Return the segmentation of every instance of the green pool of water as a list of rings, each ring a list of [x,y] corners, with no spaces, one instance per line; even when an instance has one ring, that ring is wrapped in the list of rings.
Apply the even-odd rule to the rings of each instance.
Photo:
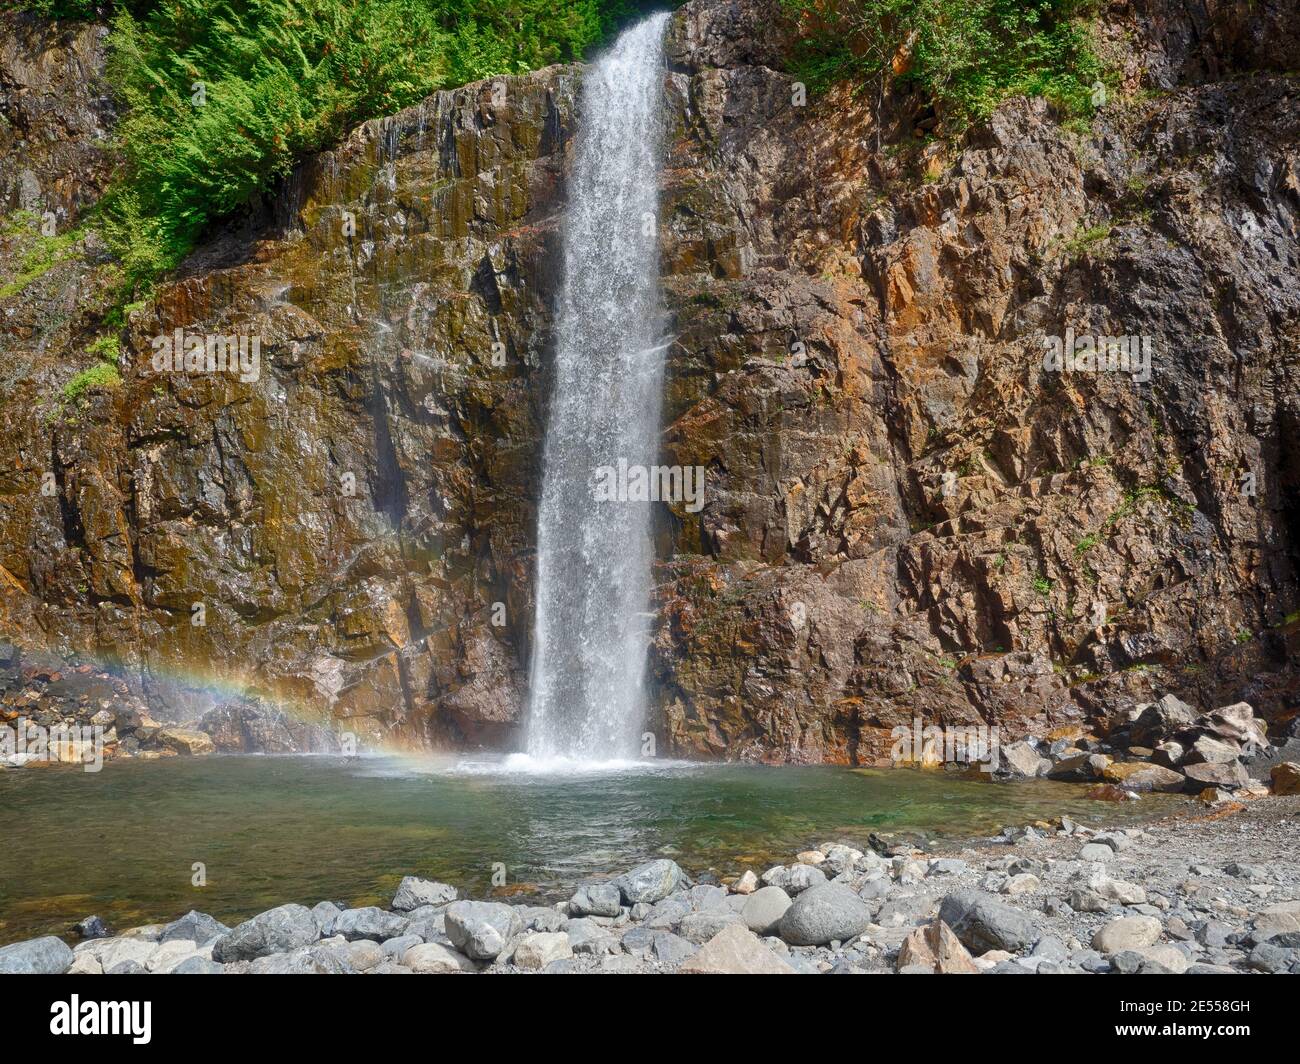
[[[1154,797],[1129,806],[1083,799],[1083,787],[1047,782],[996,784],[931,772],[679,764],[572,775],[522,774],[488,762],[247,756],[110,763],[99,774],[52,766],[0,772],[4,827],[0,845],[0,943],[47,933],[63,934],[75,920],[96,912],[116,928],[173,919],[193,907],[231,923],[281,903],[341,899],[353,904],[386,904],[402,874],[441,879],[478,898],[492,890],[494,867],[503,866],[509,890],[540,901],[567,896],[566,888],[582,876],[617,872],[649,857],[671,856],[690,872],[725,874],[787,861],[810,844],[837,839],[864,841],[872,831],[919,830],[940,838],[994,835],[1004,825],[1068,815],[1096,825],[1168,811],[1179,799]],[[195,863],[205,867],[206,887],[193,885]]]

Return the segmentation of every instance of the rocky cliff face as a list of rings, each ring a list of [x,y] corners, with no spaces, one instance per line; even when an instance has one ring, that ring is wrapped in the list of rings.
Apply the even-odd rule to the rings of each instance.
[[[895,724],[997,722],[1009,735],[1118,714],[1166,689],[1207,705],[1245,699],[1275,720],[1295,713],[1300,389],[1300,45],[1282,4],[1112,4],[1105,34],[1123,83],[1088,132],[1071,132],[1040,102],[1012,100],[957,145],[915,143],[916,101],[893,97],[881,116],[847,92],[802,104],[782,61],[789,43],[765,0],[695,0],[673,18],[666,83],[673,127],[660,207],[664,284],[672,319],[664,460],[707,469],[704,510],[662,509],[653,682],[661,754],[864,763],[883,754]],[[161,717],[234,716],[259,695],[377,742],[510,746],[526,691],[532,550],[564,171],[576,125],[577,69],[554,68],[440,94],[397,116],[360,127],[336,150],[306,164],[271,205],[215,236],[128,322],[119,384],[65,396],[65,384],[89,365],[111,271],[93,237],[80,238],[33,278],[34,234],[14,222],[0,240],[10,282],[0,306],[9,348],[0,457],[0,631],[25,646],[115,663]],[[99,125],[57,127],[12,72],[32,66],[30,44],[2,54],[5,116],[24,114],[34,137],[65,146],[34,154],[13,138],[0,142],[6,175],[17,158],[71,212],[98,193],[93,169],[69,185],[64,161],[91,151]],[[152,341],[176,332],[260,337],[258,379],[157,372]],[[1151,373],[1045,370],[1044,353],[1068,337],[1135,337]],[[64,69],[95,34],[66,30],[44,70]]]

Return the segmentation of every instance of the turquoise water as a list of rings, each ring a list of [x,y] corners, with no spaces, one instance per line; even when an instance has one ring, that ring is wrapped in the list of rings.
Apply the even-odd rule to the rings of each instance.
[[[1165,811],[1180,799],[1153,797],[1129,807],[1086,800],[1080,787],[1043,781],[1003,785],[931,772],[854,770],[844,768],[674,764],[567,775],[508,772],[500,762],[235,756],[110,763],[97,775],[55,766],[0,772],[0,800],[5,826],[0,846],[0,943],[66,929],[85,915],[96,912],[116,928],[172,919],[194,907],[230,923],[280,903],[341,899],[353,904],[387,903],[401,875],[416,874],[449,882],[474,897],[493,891],[493,866],[504,866],[507,894],[554,901],[579,877],[616,872],[649,857],[671,856],[692,873],[726,874],[786,861],[813,843],[839,839],[863,841],[873,831],[913,830],[955,838],[996,834],[1001,827],[1066,814],[1093,825]],[[196,861],[205,866],[206,887],[192,885]]]

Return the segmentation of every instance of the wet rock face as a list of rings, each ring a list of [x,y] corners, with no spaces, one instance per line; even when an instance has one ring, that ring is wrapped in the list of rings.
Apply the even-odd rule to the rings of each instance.
[[[576,72],[555,67],[534,76],[468,86],[356,131],[335,151],[304,166],[276,203],[277,219],[255,219],[214,238],[130,320],[120,386],[72,405],[56,403],[77,328],[57,344],[40,332],[38,317],[84,291],[87,264],[52,271],[18,300],[31,321],[27,413],[7,407],[22,429],[6,441],[6,479],[17,504],[4,514],[8,572],[4,626],[72,653],[112,656],[132,669],[162,720],[201,717],[222,749],[280,748],[299,739],[320,749],[316,736],[247,704],[211,694],[213,680],[252,690],[370,742],[505,745],[519,720],[542,411],[542,353],[547,345],[555,270],[551,262],[562,163],[572,121]],[[240,337],[248,360],[236,371],[193,373],[157,366],[160,342],[179,350],[192,338]]]
[[[706,469],[704,508],[660,507],[651,725],[663,754],[866,764],[888,752],[896,725],[994,723],[1010,739],[1089,717],[1104,723],[1173,689],[1196,706],[1247,700],[1267,719],[1295,705],[1299,469],[1300,117],[1295,31],[1277,3],[1136,3],[1110,12],[1106,39],[1140,41],[1118,58],[1123,84],[1085,136],[1066,130],[1042,102],[1012,100],[957,145],[889,149],[910,133],[915,101],[890,99],[879,125],[868,101],[843,93],[804,103],[780,59],[790,44],[768,0],[695,0],[674,16],[667,45],[670,136],[660,213],[662,270],[671,324],[663,461]],[[534,535],[566,149],[575,129],[576,69],[559,67],[440,94],[392,118],[367,124],[295,175],[271,210],[214,236],[131,322],[120,388],[61,405],[57,390],[82,367],[102,286],[93,247],[0,305],[14,356],[0,456],[0,626],[15,641],[122,661],[162,720],[201,717],[217,745],[295,742],[285,721],[183,682],[185,673],[231,681],[366,740],[499,748],[514,743],[526,693]],[[176,333],[258,337],[257,378],[155,371],[154,341]],[[1079,337],[1131,338],[1151,356],[1146,374],[1044,368],[1044,354]]]
[[[0,213],[22,210],[53,213],[60,229],[73,221],[83,208],[94,202],[104,187],[111,161],[106,144],[113,119],[112,104],[103,80],[106,27],[80,22],[52,22],[25,14],[0,12]]]
[[[1300,259],[1294,79],[1273,77],[1286,40],[1259,31],[1274,13],[1227,4],[1213,14],[1214,40],[1236,41],[1216,73],[1174,9],[1151,6],[1123,17],[1158,34],[1147,42],[1173,91],[1109,106],[1086,139],[1065,131],[1041,102],[1011,101],[948,155],[931,148],[907,167],[871,151],[875,118],[848,96],[795,107],[790,80],[742,54],[680,67],[671,82],[680,115],[665,197],[667,286],[677,325],[667,450],[678,461],[708,468],[707,504],[699,517],[675,512],[660,586],[663,617],[654,657],[670,747],[715,756],[868,761],[889,749],[888,730],[915,717],[951,724],[994,721],[1006,735],[1144,701],[1174,687],[1202,702],[1247,696],[1273,716],[1293,700],[1295,566],[1293,429],[1298,387],[1290,368],[1300,329],[1300,291],[1288,275]],[[1043,364],[1051,339],[1135,336],[1152,347],[1151,372],[1049,372]],[[694,42],[718,12],[690,4],[679,17],[676,40]],[[885,121],[897,124],[907,105],[896,100]],[[1252,79],[1219,80],[1244,66]]]

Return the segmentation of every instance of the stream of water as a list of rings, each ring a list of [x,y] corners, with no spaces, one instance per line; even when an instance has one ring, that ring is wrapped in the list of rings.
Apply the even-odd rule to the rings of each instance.
[[[631,760],[639,756],[644,716],[643,684],[648,638],[646,622],[652,558],[649,503],[624,499],[597,501],[593,488],[603,469],[652,466],[657,458],[664,356],[657,251],[658,176],[662,149],[663,38],[668,14],[652,16],[622,33],[610,50],[585,70],[579,103],[580,129],[568,192],[563,238],[563,281],[557,309],[556,367],[544,452],[544,481],[538,521],[537,598],[526,751],[532,758],[583,761]]]

